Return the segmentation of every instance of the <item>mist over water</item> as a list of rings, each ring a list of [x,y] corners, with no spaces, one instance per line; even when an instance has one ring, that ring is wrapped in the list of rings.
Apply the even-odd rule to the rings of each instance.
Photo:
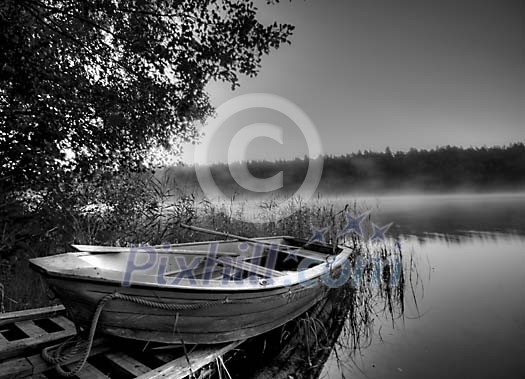
[[[394,235],[426,237],[438,236],[455,238],[465,236],[480,234],[505,233],[521,235],[525,236],[525,192],[501,192],[482,194],[471,193],[425,194],[404,194],[377,196],[354,196],[331,198],[325,200],[342,207],[346,204],[356,203],[362,209],[370,209],[372,221],[381,224],[393,222],[389,232]]]

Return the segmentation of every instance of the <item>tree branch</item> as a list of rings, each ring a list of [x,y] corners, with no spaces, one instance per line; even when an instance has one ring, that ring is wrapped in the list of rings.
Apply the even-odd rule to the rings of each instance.
[[[93,51],[85,44],[70,34],[63,31],[60,27],[60,25],[57,25],[55,21],[51,19],[48,19],[50,23],[47,22],[38,15],[33,8],[27,5],[21,5],[40,22],[40,23],[56,33],[72,41],[77,45],[86,50],[89,54],[94,55],[102,55]],[[118,60],[110,56],[106,58],[108,58],[127,72],[135,77],[139,77],[138,74]],[[102,41],[100,42],[104,44],[111,49],[113,48],[106,43]],[[50,25],[51,22],[54,26]]]

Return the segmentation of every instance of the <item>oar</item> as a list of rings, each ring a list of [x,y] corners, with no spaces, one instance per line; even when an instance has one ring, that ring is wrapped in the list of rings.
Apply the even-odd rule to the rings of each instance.
[[[304,246],[298,248],[287,245],[279,244],[241,236],[229,233],[217,231],[189,225],[180,223],[180,226],[187,229],[199,232],[236,239],[240,241],[247,242],[251,244],[258,244],[266,246],[275,249],[274,251],[278,253],[290,254],[320,261],[324,261],[329,254],[318,253],[304,248]]]
[[[253,238],[245,237],[229,233],[217,231],[189,225],[180,223],[180,226],[186,229],[209,234],[230,238],[236,239],[240,241],[263,245],[273,247],[280,249],[287,249],[283,252],[287,252],[290,247],[291,246],[287,245],[277,244],[265,241],[258,240]],[[296,247],[291,250],[298,250]]]
[[[87,245],[70,245],[75,249],[81,252],[96,253],[129,253],[133,251],[138,252],[148,252],[152,251],[160,253],[177,253],[191,255],[206,255],[210,253],[210,251],[206,250],[179,249],[167,247],[159,246],[148,246],[126,247],[107,246]],[[237,252],[230,252],[226,251],[222,252],[217,251],[217,255],[222,255],[237,256],[240,254]]]
[[[241,236],[229,233],[217,231],[189,225],[180,223],[180,226],[187,229],[209,234],[231,238],[257,245],[258,244],[270,247],[276,250],[275,252],[295,255],[319,260],[323,260],[325,258],[322,258],[314,252],[304,247],[307,245],[300,247],[294,247],[287,245],[279,244]],[[321,253],[323,257],[326,255]]]

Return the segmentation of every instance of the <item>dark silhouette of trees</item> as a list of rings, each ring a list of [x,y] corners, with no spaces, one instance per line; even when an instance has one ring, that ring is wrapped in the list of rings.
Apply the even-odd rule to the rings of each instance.
[[[343,193],[365,191],[383,192],[402,191],[451,191],[460,190],[487,191],[501,189],[513,189],[525,187],[525,146],[522,142],[505,147],[477,147],[463,148],[451,146],[440,147],[432,150],[420,150],[413,148],[406,152],[393,152],[388,148],[383,152],[361,152],[340,156],[324,155],[324,165],[322,177],[318,190],[323,193]],[[280,171],[284,171],[285,185],[281,192],[292,192],[302,183],[308,167],[308,160],[295,159],[289,161],[263,162],[259,161],[249,162],[248,167],[253,175],[262,178],[271,176]],[[226,164],[218,164],[210,167],[220,188],[234,189],[239,192],[243,192],[242,188],[238,187],[233,180]],[[199,188],[194,173],[186,166],[183,176],[181,168],[171,167],[168,173],[179,183],[191,184],[191,188]]]

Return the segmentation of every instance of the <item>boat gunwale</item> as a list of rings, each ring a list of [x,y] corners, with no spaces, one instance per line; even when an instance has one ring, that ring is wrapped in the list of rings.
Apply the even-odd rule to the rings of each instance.
[[[339,254],[333,255],[334,259],[330,264],[326,262],[320,262],[314,266],[301,271],[294,271],[282,276],[256,280],[248,278],[236,281],[234,280],[214,279],[180,278],[176,284],[170,283],[159,283],[159,276],[142,274],[139,280],[130,280],[129,285],[124,285],[124,271],[102,269],[96,266],[57,271],[51,271],[39,265],[36,261],[48,258],[69,255],[75,256],[82,253],[66,253],[53,256],[29,259],[31,267],[45,276],[88,282],[104,283],[120,288],[145,288],[159,290],[180,290],[225,292],[258,291],[289,287],[296,285],[311,285],[312,281],[320,278],[331,270],[341,268],[351,254],[351,248],[342,245],[342,250]],[[89,275],[86,271],[96,269],[98,276]]]

